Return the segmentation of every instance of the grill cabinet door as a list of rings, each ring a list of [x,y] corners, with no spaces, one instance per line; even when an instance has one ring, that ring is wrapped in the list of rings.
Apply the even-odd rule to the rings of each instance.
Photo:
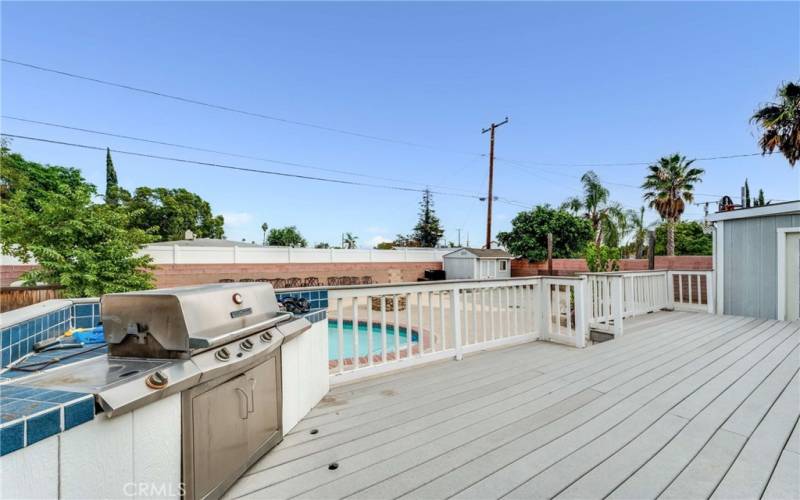
[[[279,395],[277,385],[278,377],[276,357],[272,357],[265,362],[251,369],[244,374],[246,384],[248,388],[248,395],[251,400],[251,412],[246,422],[247,430],[247,445],[248,455],[252,455],[261,446],[275,435],[279,430],[278,399]]]
[[[244,373],[193,398],[192,405],[194,460],[194,498],[202,498],[223,481],[236,471],[247,458],[247,428],[249,385]]]

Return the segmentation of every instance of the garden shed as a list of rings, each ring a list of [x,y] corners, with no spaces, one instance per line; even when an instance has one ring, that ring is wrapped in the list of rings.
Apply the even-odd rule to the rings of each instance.
[[[512,275],[510,263],[512,256],[506,251],[499,249],[485,249],[461,248],[443,256],[443,264],[447,279],[475,279],[508,278]]]
[[[721,212],[707,216],[707,221],[714,225],[714,243],[713,258],[716,281],[715,290],[717,313],[783,320],[797,320],[800,316],[800,200],[757,207]]]

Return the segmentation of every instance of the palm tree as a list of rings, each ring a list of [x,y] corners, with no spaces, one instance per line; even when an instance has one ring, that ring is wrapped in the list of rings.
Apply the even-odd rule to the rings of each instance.
[[[756,111],[750,119],[751,123],[755,122],[764,130],[758,142],[763,154],[772,153],[775,149],[779,149],[793,167],[800,158],[800,84],[789,82],[778,88],[778,102],[768,103]]]
[[[686,204],[693,202],[693,191],[695,183],[701,182],[701,177],[705,170],[691,167],[694,160],[687,161],[685,157],[677,154],[667,157],[663,157],[655,164],[648,167],[649,171],[641,188],[646,190],[643,196],[644,200],[649,202],[649,206],[657,211],[667,225],[667,238],[666,251],[668,256],[674,255],[675,244],[674,239],[674,227],[684,211]]]
[[[609,191],[602,184],[596,173],[590,170],[581,176],[581,182],[583,186],[583,194],[579,197],[573,197],[568,199],[561,205],[561,209],[568,210],[576,214],[584,211],[583,216],[590,221],[594,234],[594,242],[597,247],[606,242],[615,247],[622,237],[615,222],[620,220],[623,210],[619,203],[609,202]]]
[[[342,240],[342,244],[344,248],[349,249],[356,249],[356,241],[358,237],[349,232],[348,232],[343,235]]]
[[[632,228],[635,258],[639,259],[642,258],[645,240],[647,236],[647,229],[644,220],[645,208],[643,205],[638,213],[632,210],[628,211],[629,221]]]

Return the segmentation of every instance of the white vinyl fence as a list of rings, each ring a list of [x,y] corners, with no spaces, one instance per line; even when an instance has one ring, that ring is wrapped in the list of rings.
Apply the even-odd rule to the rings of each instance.
[[[657,271],[595,273],[587,273],[590,309],[589,320],[591,329],[613,333],[616,337],[623,334],[623,319],[666,309],[700,311],[714,313],[712,271]]]
[[[243,246],[218,247],[206,246],[163,245],[152,244],[144,247],[140,253],[152,256],[154,264],[246,264],[321,263],[376,262],[442,262],[442,256],[453,251],[453,249],[420,249],[408,248],[393,250],[361,249],[328,249],[277,247]]]
[[[588,331],[585,302],[587,278],[572,278],[533,277],[496,280],[431,282],[330,288],[328,315],[337,333],[330,339],[337,357],[329,362],[333,383],[341,383],[360,377],[445,358],[459,359],[466,353],[493,347],[542,339],[584,348]]]

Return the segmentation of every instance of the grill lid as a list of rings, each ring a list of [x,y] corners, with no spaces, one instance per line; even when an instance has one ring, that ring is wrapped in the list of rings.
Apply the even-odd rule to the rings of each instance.
[[[195,350],[209,348],[226,343],[255,331],[269,327],[290,318],[290,314],[281,312],[272,286],[267,283],[226,283],[122,293],[106,294],[100,299],[105,338],[111,355],[167,358],[182,357]]]

